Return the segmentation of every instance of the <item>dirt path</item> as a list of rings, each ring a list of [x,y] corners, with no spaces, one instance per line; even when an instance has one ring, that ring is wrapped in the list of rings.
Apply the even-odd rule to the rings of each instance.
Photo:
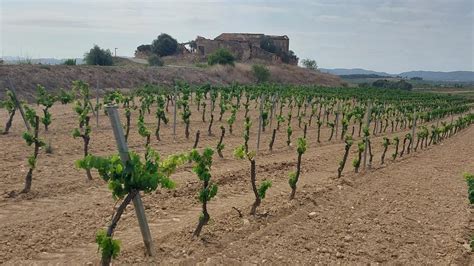
[[[246,214],[253,198],[248,179],[248,162],[232,159],[232,150],[242,142],[242,115],[238,116],[233,135],[225,135],[225,159],[215,158],[212,173],[220,192],[210,205],[212,223],[204,229],[202,240],[191,241],[191,234],[199,215],[199,204],[196,198],[200,183],[187,165],[171,177],[177,182],[177,189],[172,191],[161,190],[143,197],[157,253],[156,262],[166,263],[218,261],[223,262],[291,262],[304,258],[301,262],[331,262],[337,259],[350,259],[361,262],[377,261],[384,243],[377,245],[374,239],[386,237],[368,230],[376,227],[370,221],[376,218],[385,223],[386,217],[374,210],[393,208],[399,213],[410,214],[407,219],[426,221],[416,216],[442,210],[444,205],[449,207],[443,217],[456,217],[456,223],[467,225],[466,187],[460,175],[462,171],[474,171],[474,166],[465,159],[473,147],[473,127],[439,145],[412,154],[394,162],[389,160],[387,167],[362,175],[354,175],[350,162],[355,155],[351,154],[345,172],[345,181],[335,180],[337,163],[341,159],[344,147],[340,140],[328,142],[329,131],[325,127],[321,133],[322,143],[317,143],[314,125],[308,131],[309,148],[303,159],[303,174],[296,201],[288,203],[288,173],[295,169],[296,153],[294,147],[286,147],[285,125],[278,135],[273,154],[268,151],[270,132],[263,134],[263,149],[257,160],[258,180],[269,179],[274,183],[259,210],[260,218],[239,218],[232,207],[237,207]],[[12,199],[0,198],[0,261],[10,264],[27,263],[61,264],[98,263],[97,247],[94,241],[94,232],[108,224],[112,210],[113,202],[105,183],[99,179],[85,183],[85,173],[74,168],[74,161],[81,158],[82,141],[72,139],[71,132],[77,122],[70,106],[53,106],[53,123],[48,138],[52,140],[55,149],[52,155],[41,153],[38,167],[35,171],[32,195]],[[21,123],[17,115],[11,134],[0,137],[0,144],[4,152],[0,153],[0,186],[3,193],[21,188],[27,168],[25,159],[31,150],[21,141]],[[118,262],[154,261],[143,256],[143,247],[133,210],[130,206],[120,223],[115,236],[123,242],[123,248]],[[152,145],[163,155],[189,150],[195,138],[187,140],[182,136],[183,126],[179,124],[177,141],[172,140],[172,126],[163,126],[162,142],[152,141]],[[116,147],[106,118],[102,116],[100,128],[93,127],[92,152],[98,155],[115,154]],[[193,115],[192,130],[202,130],[199,147],[216,146],[220,123],[214,125],[215,136],[207,136],[207,124],[199,121],[200,115]],[[142,152],[144,140],[137,135],[134,115],[129,143],[130,149]],[[380,156],[382,135],[402,136],[403,132],[373,136],[374,164],[378,168]],[[345,246],[339,247],[340,239],[348,229],[344,225],[352,219],[355,226],[346,245],[361,248],[360,254]],[[395,185],[404,191],[393,195],[393,206],[371,199],[371,195],[389,195]],[[432,191],[431,185],[439,185],[449,177],[454,181],[448,182],[449,188],[457,193],[452,199],[444,191],[448,186],[441,186]],[[418,192],[423,184],[428,184],[430,201],[419,201]],[[470,237],[449,230],[439,241],[449,242],[448,236],[456,235],[460,243]],[[395,231],[401,234],[389,236],[401,242],[389,242],[388,248],[398,247],[406,238],[401,232]],[[433,224],[439,230],[444,230],[445,222],[430,217]],[[294,120],[294,143],[302,133]],[[451,250],[441,252],[446,257],[462,258]],[[435,184],[430,175],[443,173],[443,179]],[[155,122],[152,114],[147,116],[148,125],[153,130]],[[401,222],[404,231],[415,230],[410,223]],[[412,214],[409,210],[409,206],[426,209]],[[443,197],[443,202],[436,205],[437,193]],[[429,227],[423,233],[432,233],[435,229]],[[309,212],[316,212],[315,216],[308,218]],[[251,139],[251,148],[255,146],[255,139]],[[252,109],[251,115],[256,118],[256,111]],[[414,252],[407,245],[406,252]],[[251,136],[257,136],[254,127]],[[387,157],[394,150],[390,147]],[[415,177],[415,173],[427,181]],[[412,203],[404,202],[412,197]],[[362,212],[353,211],[353,206]]]

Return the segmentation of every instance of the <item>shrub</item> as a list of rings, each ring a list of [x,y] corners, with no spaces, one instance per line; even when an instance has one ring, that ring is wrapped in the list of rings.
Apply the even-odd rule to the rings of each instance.
[[[87,53],[85,53],[84,58],[86,64],[91,65],[109,66],[113,65],[113,61],[111,52],[109,49],[105,50],[100,48],[98,45],[94,45],[94,47]]]
[[[151,52],[159,56],[167,56],[176,53],[178,47],[178,43],[176,39],[175,39],[171,36],[165,33],[161,33],[155,40],[154,39],[151,45]]]
[[[164,64],[162,59],[157,55],[154,54],[152,55],[148,58],[148,64],[151,66],[163,66]]]
[[[303,66],[308,69],[316,71],[318,68],[317,62],[315,60],[309,59],[303,59],[302,62]]]
[[[63,65],[76,65],[76,59],[66,59],[63,63]]]
[[[234,66],[234,63],[235,59],[231,52],[229,50],[222,48],[220,48],[214,52],[209,55],[208,60],[208,64],[211,65],[219,64],[224,65],[230,65]]]
[[[265,66],[264,65],[254,64],[252,67],[252,72],[258,83],[263,83],[268,81],[270,77],[270,73],[269,69]]]

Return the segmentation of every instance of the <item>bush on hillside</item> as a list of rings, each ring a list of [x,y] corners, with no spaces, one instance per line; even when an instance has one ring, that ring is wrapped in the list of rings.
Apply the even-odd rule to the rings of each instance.
[[[157,55],[154,54],[152,55],[148,58],[148,64],[151,66],[163,66],[164,64],[163,60]]]
[[[76,65],[76,59],[66,59],[63,63],[63,65]]]
[[[98,45],[94,45],[94,46],[89,52],[85,54],[84,59],[87,65],[92,65],[109,66],[113,65],[113,60],[111,52],[109,49],[105,50],[100,48]]]

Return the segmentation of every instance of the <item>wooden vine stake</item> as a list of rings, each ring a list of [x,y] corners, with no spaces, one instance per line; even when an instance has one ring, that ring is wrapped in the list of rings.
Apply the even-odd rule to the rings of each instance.
[[[366,116],[367,120],[366,121],[366,125],[369,129],[370,127],[371,109],[371,104],[370,99],[367,106],[367,111]],[[363,162],[363,168],[365,169],[367,162],[368,141],[368,137],[365,137],[365,146]]]
[[[259,123],[257,139],[257,153],[258,153],[260,145],[260,140],[262,127],[262,123],[263,107],[265,99],[264,95],[261,95],[260,100],[260,106],[259,119]]]
[[[417,123],[417,114],[415,109],[413,116],[412,134],[412,137],[414,141],[415,134]]]
[[[99,127],[99,81],[97,78],[96,85],[96,106],[97,110],[96,117],[96,126]]]
[[[106,108],[108,116],[109,116],[117,146],[121,160],[124,165],[130,159],[128,149],[119,117],[117,109],[117,106],[111,105],[113,106],[108,105]],[[136,213],[144,243],[146,250],[146,254],[149,256],[154,256],[152,239],[149,227],[147,221],[143,204],[139,192],[132,198],[134,207]]]
[[[339,115],[341,114],[339,114],[341,110],[341,106],[340,102],[338,102],[337,107],[336,115],[335,120],[335,138],[337,139],[338,135],[339,119]]]
[[[177,88],[175,85],[174,92],[174,109],[173,126],[173,139],[175,142],[176,138],[176,132],[177,114]]]

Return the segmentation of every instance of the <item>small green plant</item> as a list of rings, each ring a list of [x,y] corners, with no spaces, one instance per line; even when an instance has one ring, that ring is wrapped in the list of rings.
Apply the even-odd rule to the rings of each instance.
[[[33,129],[33,134],[27,131],[23,133],[23,138],[28,146],[34,145],[34,150],[32,156],[28,157],[29,170],[25,178],[25,182],[24,189],[19,193],[27,193],[30,191],[32,183],[32,178],[33,170],[35,169],[39,152],[39,149],[45,145],[44,141],[39,138],[39,122],[40,120],[36,113],[33,109],[26,105],[24,105],[26,119]]]
[[[280,129],[280,124],[284,122],[285,122],[285,120],[284,116],[280,115],[278,115],[277,118],[277,125],[276,130],[279,131]]]
[[[158,95],[157,100],[157,104],[156,117],[158,121],[157,122],[157,129],[156,127],[155,135],[156,139],[160,141],[161,140],[160,136],[161,122],[162,120],[166,125],[168,122],[168,118],[166,117],[165,108],[165,101],[162,95]]]
[[[150,130],[146,127],[144,120],[144,112],[141,108],[139,111],[138,124],[138,134],[146,139],[145,146],[145,147],[147,151],[150,145],[150,138],[151,134]]]
[[[358,173],[359,171],[360,163],[361,165],[362,154],[365,150],[365,142],[361,141],[358,144],[358,157],[353,160],[353,163],[352,163],[355,170],[355,173]]]
[[[0,103],[7,111],[8,113],[8,119],[2,134],[8,134],[9,131],[11,127],[13,120],[13,118],[16,112],[16,106],[15,99],[13,93],[9,90],[7,90],[6,95],[6,99]]]
[[[296,172],[293,172],[289,174],[289,184],[292,190],[290,196],[290,200],[294,199],[296,191],[297,185],[297,183],[299,179],[301,171],[301,165],[302,155],[306,152],[307,148],[307,143],[305,138],[298,138],[297,143],[297,152],[298,156],[297,161],[297,167]]]
[[[335,128],[335,123],[333,122],[327,122],[327,126],[331,129],[330,137],[329,137],[328,141],[331,141],[333,137]]]
[[[74,97],[72,93],[68,92],[63,89],[60,89],[60,90],[58,98],[61,103],[61,104],[65,104],[72,103],[74,101]]]
[[[343,120],[342,118],[342,125],[341,140],[344,139],[345,136],[347,132],[349,124],[349,121],[348,120],[344,118]]]
[[[117,257],[120,251],[120,242],[113,239],[113,233],[119,221],[127,206],[140,191],[147,193],[157,190],[158,186],[170,189],[175,187],[174,182],[169,178],[176,170],[181,165],[187,162],[187,156],[183,154],[177,154],[169,156],[166,160],[161,160],[159,154],[155,151],[149,148],[144,161],[142,161],[139,155],[133,152],[129,152],[129,160],[124,164],[118,155],[114,155],[109,157],[100,157],[89,155],[83,159],[76,161],[76,166],[83,169],[97,169],[101,178],[108,183],[108,186],[112,193],[112,197],[116,200],[123,199],[121,203],[113,215],[112,220],[106,230],[99,230],[96,236],[96,242],[101,253],[102,265],[110,265],[111,259]]]
[[[260,187],[257,187],[256,180],[256,169],[255,152],[249,152],[248,147],[249,134],[251,125],[250,117],[247,117],[244,127],[244,144],[237,147],[234,151],[234,157],[238,159],[247,159],[250,163],[250,179],[253,191],[255,196],[255,200],[251,208],[250,215],[255,215],[257,207],[260,206],[262,200],[265,198],[266,192],[272,185],[271,181],[265,180],[260,184]]]
[[[208,129],[208,136],[212,136],[213,135],[212,131],[212,127],[214,119],[214,115],[211,113],[211,118],[209,122]]]
[[[78,116],[79,123],[79,127],[74,129],[72,134],[74,138],[79,137],[83,139],[84,145],[84,158],[89,155],[89,146],[91,130],[91,126],[89,125],[90,119],[89,113],[92,111],[92,106],[89,100],[90,94],[89,85],[81,81],[73,81],[73,88],[78,94],[79,98],[75,104],[74,110]],[[86,169],[86,174],[88,179],[92,180],[90,169]]]
[[[408,154],[409,154],[411,142],[412,142],[412,135],[409,133],[407,133],[404,138],[403,143],[402,149],[400,153],[400,157],[402,157],[404,154],[406,149],[407,153]],[[409,142],[407,147],[406,145],[407,139]]]
[[[345,166],[349,153],[349,151],[353,143],[352,137],[350,136],[346,136],[345,139],[345,152],[342,161],[340,161],[338,169],[338,177],[339,179],[342,175],[342,172]]]
[[[191,112],[189,104],[189,95],[186,93],[185,93],[182,98],[180,102],[182,109],[181,117],[183,121],[185,124],[185,135],[186,139],[189,139],[189,133]]]
[[[232,108],[231,112],[231,116],[227,119],[227,123],[229,126],[229,132],[232,136],[233,132],[233,125],[236,119],[236,114],[238,110],[238,109],[237,105],[233,105]]]
[[[223,154],[222,153],[223,150],[225,146],[223,142],[223,141],[225,134],[225,130],[224,126],[221,125],[221,136],[216,148],[217,151],[220,158],[224,158]]]
[[[199,200],[202,204],[202,210],[197,227],[193,235],[197,237],[199,236],[202,230],[203,226],[207,224],[210,220],[210,216],[207,210],[207,202],[211,200],[217,193],[218,188],[217,185],[211,182],[211,174],[210,172],[212,164],[212,158],[214,151],[210,148],[206,148],[201,155],[197,150],[193,150],[190,154],[190,158],[195,164],[193,167],[193,172],[197,174],[198,178],[203,182],[203,186],[198,196]]]
[[[320,137],[321,127],[323,123],[320,119],[320,117],[318,117],[317,124],[317,142],[320,143]]]
[[[293,131],[291,126],[288,126],[287,131],[287,146],[290,146],[291,142],[291,138]]]
[[[389,139],[387,137],[383,137],[383,143],[382,143],[384,148],[383,151],[381,158],[381,164],[384,164],[384,161],[387,150],[390,144],[391,144]]]
[[[373,155],[371,145],[369,128],[366,126],[365,125],[363,129],[364,137],[364,141],[367,145],[368,153],[369,157],[368,164],[368,168],[370,169],[372,165]]]
[[[397,136],[392,140],[396,143],[394,143],[395,149],[394,153],[392,155],[392,159],[394,160],[396,159],[398,155],[399,145],[400,140],[398,136]]]
[[[48,127],[51,123],[51,116],[52,116],[49,110],[53,105],[56,99],[53,95],[49,94],[43,86],[39,85],[37,87],[37,94],[38,92],[37,99],[37,104],[42,106],[43,113],[44,115],[41,119],[41,121],[45,127],[45,131],[48,131]]]

